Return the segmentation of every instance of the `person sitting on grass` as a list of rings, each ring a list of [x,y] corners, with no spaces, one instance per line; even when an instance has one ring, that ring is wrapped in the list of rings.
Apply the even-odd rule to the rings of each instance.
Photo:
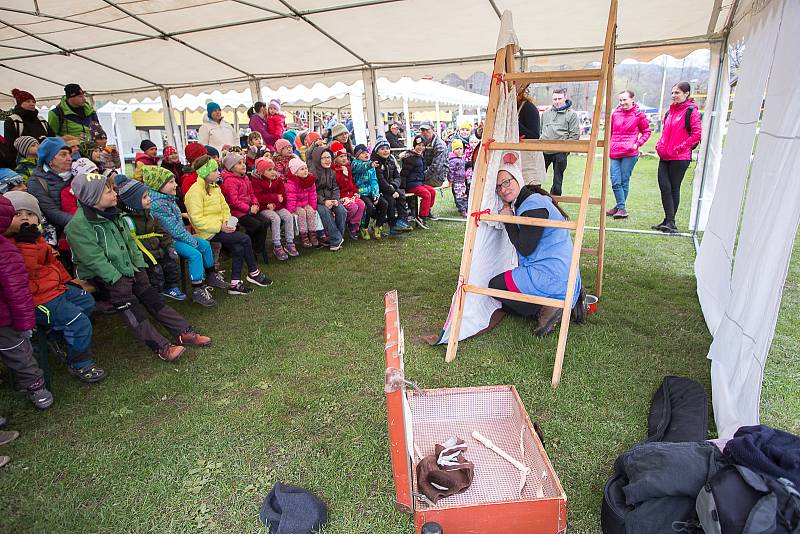
[[[211,345],[211,339],[196,332],[182,316],[164,303],[163,298],[150,284],[146,271],[147,266],[129,231],[120,219],[113,179],[94,173],[78,175],[73,181],[72,187],[79,201],[79,208],[67,226],[66,231],[79,277],[91,281],[108,295],[111,303],[117,310],[134,336],[141,340],[164,361],[173,362],[183,355],[187,347],[205,347]],[[151,323],[149,315],[163,325],[174,337],[175,343],[170,342]]]
[[[245,159],[240,153],[231,152],[223,158],[223,166],[221,190],[233,216],[237,218],[239,226],[244,229],[251,240],[254,253],[261,256],[264,263],[268,264],[268,257],[265,244],[268,227],[268,221],[258,216],[260,208],[250,177],[246,174]]]
[[[387,218],[390,229],[389,236],[398,236],[400,232],[413,230],[406,221],[408,214],[408,208],[405,195],[405,191],[401,186],[401,179],[396,161],[391,152],[389,143],[384,139],[377,139],[371,158],[378,164],[375,168],[381,194],[387,203]]]
[[[311,166],[316,180],[317,202],[317,210],[327,234],[327,243],[322,243],[329,246],[331,251],[339,251],[345,241],[343,236],[346,225],[347,213],[340,201],[340,190],[336,178],[336,174],[332,167],[334,155],[328,147],[320,150],[311,150]]]
[[[245,295],[251,293],[252,289],[245,285],[241,278],[242,265],[246,262],[248,270],[246,280],[263,288],[272,284],[272,280],[259,270],[250,237],[246,234],[236,231],[237,219],[233,217],[218,184],[219,173],[216,161],[206,155],[194,160],[193,167],[198,176],[198,180],[187,192],[185,202],[191,223],[199,237],[221,243],[232,255],[231,282],[227,293],[234,295]]]
[[[177,182],[167,169],[154,168],[143,173],[144,185],[148,186],[151,203],[150,211],[161,227],[173,240],[173,245],[178,255],[188,260],[189,275],[192,287],[192,301],[204,307],[213,307],[217,302],[211,297],[210,288],[228,289],[229,285],[215,268],[215,262],[211,244],[207,240],[191,234],[185,227],[177,196]]]
[[[311,174],[305,162],[298,158],[294,158],[289,163],[289,170],[285,187],[286,195],[286,209],[297,216],[299,234],[304,248],[321,247],[315,231],[316,227],[316,178]]]
[[[3,235],[15,217],[15,210],[11,202],[0,194],[0,256],[2,260],[0,264],[0,358],[5,366],[9,369],[18,387],[25,392],[34,406],[39,409],[46,409],[53,405],[53,395],[46,389],[42,371],[37,364],[30,339],[36,325],[35,308],[29,285],[29,278],[22,255],[15,245]]]
[[[517,253],[519,267],[496,275],[488,283],[489,288],[561,300],[565,299],[573,245],[569,230],[562,228],[543,227],[506,223],[505,228],[509,238]],[[498,214],[561,221],[567,220],[567,215],[541,186],[535,181],[526,187],[516,153],[505,153],[496,178],[496,192],[504,206]],[[539,338],[551,333],[559,323],[562,312],[560,308],[545,306],[506,299],[499,299],[505,311],[526,317],[537,318],[533,333]],[[573,319],[580,324],[585,321],[585,293],[578,273],[572,298]]]
[[[121,176],[117,176],[115,182],[118,189],[119,202],[118,206],[121,212],[121,218],[129,230],[147,265],[146,271],[151,285],[163,296],[178,301],[184,301],[188,297],[179,289],[180,279],[180,272],[173,240],[170,234],[163,230],[158,222],[150,213],[151,201],[147,187],[144,183]],[[143,177],[159,167],[145,166],[142,170]]]
[[[365,205],[365,210],[361,226],[361,239],[370,239],[370,233],[376,239],[381,239],[381,229],[386,220],[388,205],[385,199],[381,196],[376,173],[377,162],[371,159],[366,145],[360,144],[354,148],[354,158],[351,164],[354,182],[357,187],[361,199]]]
[[[20,136],[14,142],[14,147],[17,152],[16,168],[15,169],[18,174],[23,177],[25,184],[29,180],[38,164],[38,152],[39,142],[34,138],[30,136]]]
[[[268,223],[271,228],[274,254],[281,261],[286,261],[290,257],[298,257],[299,253],[294,244],[294,217],[286,208],[286,186],[283,179],[279,176],[273,161],[268,158],[257,159],[253,175],[252,184],[255,195],[261,210],[258,215]],[[286,247],[282,247],[281,234],[281,223],[283,223],[286,241]]]
[[[466,170],[465,161],[463,155],[464,150],[462,141],[456,138],[451,145],[452,151],[449,156],[449,168],[448,179],[451,185],[454,201],[461,217],[466,217],[468,209],[468,195],[466,183]]]
[[[24,259],[34,304],[36,308],[36,324],[44,329],[51,329],[62,334],[67,346],[67,367],[70,374],[87,383],[99,382],[107,376],[106,371],[96,364],[91,348],[92,328],[90,317],[95,308],[95,302],[92,296],[79,286],[71,283],[72,278],[58,259],[56,252],[45,241],[40,232],[41,211],[35,197],[26,192],[16,191],[4,195],[14,206],[15,215],[5,234],[18,248]]]
[[[407,192],[415,194],[420,200],[419,210],[415,220],[418,226],[428,230],[431,218],[431,211],[436,199],[436,191],[432,186],[425,184],[425,169],[424,154],[426,149],[425,140],[420,134],[414,137],[412,150],[406,151],[401,158],[402,162],[401,179]]]
[[[365,209],[365,204],[359,195],[358,189],[352,179],[352,172],[347,151],[341,143],[336,141],[331,144],[331,149],[334,155],[333,168],[336,174],[336,180],[339,187],[340,195],[340,201],[347,213],[348,230],[350,237],[354,240],[358,240],[361,223]]]
[[[157,155],[158,150],[157,145],[147,138],[140,143],[141,152],[140,152],[135,155],[134,164],[134,169],[133,178],[138,181],[142,181],[142,168],[146,165],[155,166],[159,166],[160,159]]]

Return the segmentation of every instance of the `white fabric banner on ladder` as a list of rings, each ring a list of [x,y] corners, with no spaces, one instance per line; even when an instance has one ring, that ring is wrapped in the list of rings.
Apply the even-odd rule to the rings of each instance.
[[[751,26],[752,32],[746,40],[747,46],[740,70],[740,74],[726,141],[714,200],[695,263],[698,296],[709,331],[714,335],[725,311],[731,294],[731,272],[733,267],[734,249],[743,199],[762,101],[773,59],[777,30],[780,23],[780,1],[776,1],[757,15]]]
[[[714,413],[720,437],[731,437],[740,426],[758,424],[761,387],[764,367],[776,326],[783,288],[800,217],[800,182],[796,173],[800,167],[800,91],[800,69],[793,68],[800,45],[800,3],[795,0],[774,0],[765,10],[771,11],[767,16],[779,19],[775,51],[755,58],[772,58],[774,67],[769,75],[763,120],[753,161],[731,286],[732,294],[716,333],[708,356],[712,361],[712,380]]]

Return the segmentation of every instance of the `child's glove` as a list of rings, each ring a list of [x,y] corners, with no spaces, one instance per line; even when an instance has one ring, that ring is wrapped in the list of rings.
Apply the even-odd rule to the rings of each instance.
[[[31,338],[33,334],[33,330],[29,329],[27,330],[21,331],[20,333],[24,338],[29,339]]]
[[[177,262],[179,260],[177,252],[175,248],[170,246],[167,250],[168,257]]]
[[[32,225],[28,223],[21,224],[21,226],[15,238],[17,242],[31,243],[35,243],[38,238],[41,234],[40,233],[37,225]]]

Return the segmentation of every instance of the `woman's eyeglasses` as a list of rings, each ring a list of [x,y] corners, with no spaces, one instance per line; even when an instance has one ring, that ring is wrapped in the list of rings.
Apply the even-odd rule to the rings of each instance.
[[[513,181],[515,180],[513,179],[506,179],[499,183],[496,187],[496,192],[499,192],[498,193],[503,189],[508,189]]]

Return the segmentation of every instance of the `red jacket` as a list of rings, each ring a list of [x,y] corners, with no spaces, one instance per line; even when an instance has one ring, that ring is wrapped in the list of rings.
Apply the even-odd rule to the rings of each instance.
[[[626,110],[619,107],[613,112],[611,119],[611,137],[609,151],[609,157],[613,159],[619,159],[638,155],[640,147],[649,139],[651,132],[647,116],[634,104],[630,109]]]
[[[180,186],[179,190],[181,199],[183,199],[188,191],[194,183],[196,183],[198,176],[196,172],[192,172],[184,174],[180,177]]]
[[[253,190],[261,210],[266,209],[268,204],[275,204],[274,210],[277,211],[286,207],[286,189],[284,181],[281,177],[276,177],[273,181],[266,178],[253,178],[251,182]]]
[[[226,170],[222,172],[222,184],[221,189],[232,215],[239,218],[249,213],[250,207],[254,204],[258,204],[258,200],[254,193],[250,178],[245,175],[241,176]]]
[[[38,306],[46,303],[66,292],[66,283],[71,280],[71,277],[59,260],[53,248],[40,236],[35,243],[16,242],[12,238],[23,257],[29,278],[29,286],[33,297],[34,305]]]
[[[285,133],[286,127],[285,116],[281,113],[273,115],[267,115],[266,120],[266,128],[272,141],[272,145],[274,148],[274,143]]]
[[[350,165],[348,164],[341,166],[333,166],[336,176],[336,180],[340,190],[340,197],[342,199],[355,196],[358,197],[358,189],[352,179],[352,171]]]
[[[662,134],[656,146],[656,150],[660,158],[667,161],[678,160],[692,160],[692,146],[700,142],[702,135],[702,122],[697,104],[691,99],[687,99],[684,103],[672,103],[663,125]],[[689,106],[695,107],[690,116],[691,136],[685,127],[685,115]]]
[[[15,214],[15,210],[9,200],[0,195],[0,258],[3,258],[0,262],[0,326],[9,326],[15,330],[20,331],[32,330],[35,326],[35,307],[29,286],[27,273],[22,255],[12,241],[2,236],[10,224]]]
[[[66,212],[73,215],[77,212],[78,207],[77,198],[72,190],[71,185],[69,184],[61,190],[61,207],[62,211]]]

